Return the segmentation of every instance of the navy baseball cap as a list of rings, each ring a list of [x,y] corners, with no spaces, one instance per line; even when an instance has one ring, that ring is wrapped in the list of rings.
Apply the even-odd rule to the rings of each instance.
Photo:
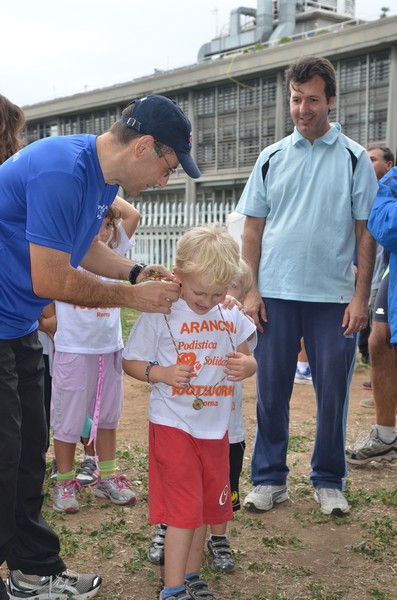
[[[160,95],[149,95],[142,98],[131,101],[126,108],[132,105],[132,109],[129,115],[122,114],[121,119],[127,126],[134,129],[144,135],[151,135],[159,142],[168,146],[174,151],[180,163],[187,175],[193,178],[199,178],[201,173],[191,155],[192,141],[192,132],[191,123],[182,110],[175,101]]]

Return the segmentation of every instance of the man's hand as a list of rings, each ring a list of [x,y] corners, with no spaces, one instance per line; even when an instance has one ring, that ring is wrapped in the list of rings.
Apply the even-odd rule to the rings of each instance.
[[[365,328],[367,324],[368,320],[368,304],[354,296],[352,300],[346,309],[344,315],[342,323],[342,328],[346,328],[343,335],[346,337],[354,333],[359,332]]]
[[[252,318],[259,332],[263,333],[263,328],[260,322],[260,318],[263,322],[267,323],[267,318],[266,309],[263,301],[259,293],[256,288],[250,291],[247,296],[244,302],[244,309],[246,314]]]
[[[175,277],[171,272],[162,265],[146,265],[139,274],[137,278],[137,283],[150,280],[159,280],[174,281]]]
[[[180,291],[180,286],[175,283],[163,281],[147,281],[128,287],[125,284],[126,292],[126,302],[122,304],[128,307],[133,308],[142,312],[154,312],[168,314],[171,312],[172,303],[179,299]]]

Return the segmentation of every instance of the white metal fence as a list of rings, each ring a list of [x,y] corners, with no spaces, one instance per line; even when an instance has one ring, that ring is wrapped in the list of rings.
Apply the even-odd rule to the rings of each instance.
[[[129,257],[147,264],[162,264],[170,268],[174,263],[176,246],[178,240],[189,227],[211,223],[226,224],[227,215],[234,211],[235,201],[231,200],[200,200],[192,206],[180,199],[172,201],[158,201],[152,200],[139,202],[134,204],[141,214],[141,220],[135,235],[136,245],[130,252]]]

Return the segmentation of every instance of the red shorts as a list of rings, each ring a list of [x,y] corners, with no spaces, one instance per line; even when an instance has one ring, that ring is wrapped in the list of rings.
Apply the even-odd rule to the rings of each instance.
[[[205,524],[220,524],[231,520],[233,515],[230,490],[229,473],[229,442],[227,432],[223,439],[213,440],[194,438],[187,433],[176,428],[149,423],[149,519],[152,524],[164,523],[179,528],[198,528]]]

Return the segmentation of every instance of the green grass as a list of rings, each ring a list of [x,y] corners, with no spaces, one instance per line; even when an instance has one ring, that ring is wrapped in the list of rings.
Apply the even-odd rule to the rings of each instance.
[[[349,545],[348,549],[354,552],[361,554],[375,562],[381,562],[385,561],[390,562],[390,559],[396,557],[397,541],[397,528],[391,518],[386,516],[382,516],[374,520],[374,522],[369,524],[365,522],[361,523],[361,528],[363,532],[363,539],[353,545]]]
[[[126,344],[130,332],[135,322],[140,314],[140,312],[130,308],[122,307],[121,310],[121,319],[122,333],[124,344]]]

